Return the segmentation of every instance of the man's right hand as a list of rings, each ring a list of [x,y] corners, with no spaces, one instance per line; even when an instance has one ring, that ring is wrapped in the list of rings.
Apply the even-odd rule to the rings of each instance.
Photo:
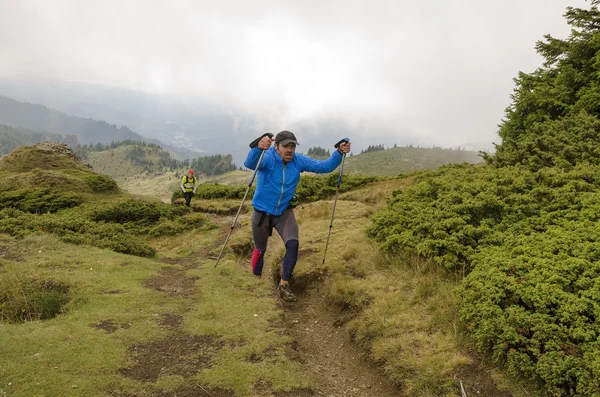
[[[264,150],[265,150],[269,149],[273,141],[269,136],[265,136],[259,141],[258,145],[259,149]]]

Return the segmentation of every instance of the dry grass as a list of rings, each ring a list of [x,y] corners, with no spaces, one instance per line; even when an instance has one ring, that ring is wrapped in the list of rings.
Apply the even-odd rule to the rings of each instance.
[[[339,198],[344,200],[357,201],[369,205],[371,213],[377,212],[385,206],[387,197],[394,191],[399,190],[412,183],[413,179],[412,177],[405,177],[391,180],[372,183],[361,189],[340,194]]]
[[[166,203],[170,203],[173,192],[179,188],[180,178],[175,177],[175,172],[170,172],[158,175],[154,175],[146,173],[129,175],[117,178],[115,180],[120,187],[131,194],[147,196],[156,198]]]

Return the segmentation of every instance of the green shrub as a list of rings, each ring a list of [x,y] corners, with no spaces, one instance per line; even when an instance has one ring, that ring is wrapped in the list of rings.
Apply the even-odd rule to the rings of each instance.
[[[34,213],[42,213],[55,212],[63,208],[68,208],[76,206],[82,202],[82,198],[78,194],[72,193],[61,193],[53,192],[49,189],[45,188],[28,188],[1,192],[0,193],[0,209],[7,208],[14,208],[25,212]]]
[[[116,191],[118,188],[117,183],[111,178],[109,176],[96,174],[88,174],[83,176],[84,181],[91,187],[93,191],[97,192]]]
[[[311,202],[324,199],[330,199],[335,193],[339,176],[339,172],[335,172],[324,176],[302,176],[295,193],[302,202]],[[357,189],[363,187],[367,184],[375,181],[389,179],[388,177],[365,176],[359,175],[342,175],[340,191],[345,192]]]
[[[199,199],[242,199],[247,189],[247,186],[231,186],[214,183],[206,183],[198,185],[194,198]],[[183,199],[183,194],[180,188],[178,189],[172,194],[171,203],[178,199]],[[253,184],[248,193],[248,198],[251,199],[255,188]]]
[[[600,357],[600,322],[600,235],[600,167],[579,163],[569,173],[557,168],[547,168],[532,172],[523,167],[461,166],[448,166],[434,172],[421,172],[415,175],[415,184],[393,194],[386,209],[375,215],[369,234],[379,241],[383,250],[398,254],[414,252],[432,259],[447,269],[466,276],[461,291],[460,314],[475,338],[479,351],[490,353],[496,362],[504,364],[511,373],[539,381],[552,396],[593,396],[600,388],[599,363],[591,358]]]
[[[116,252],[143,257],[152,257],[156,255],[156,250],[135,236],[124,234],[116,238],[113,236],[101,238],[102,239],[92,242],[88,241],[88,245],[93,245],[100,248],[104,248],[112,250]]]
[[[126,224],[130,223],[136,226],[147,226],[155,224],[162,218],[172,219],[176,216],[173,206],[162,203],[144,201],[140,200],[129,200],[127,201],[108,205],[98,209],[90,216],[92,220],[98,222],[102,221],[122,224]]]
[[[175,235],[191,229],[208,229],[216,226],[203,214],[196,214],[186,207],[175,207],[162,203],[130,200],[121,203],[99,204],[92,210],[86,209],[67,211],[56,214],[33,215],[13,208],[0,209],[0,232],[20,237],[35,233],[52,233],[60,237],[62,241],[74,244],[81,244],[110,249],[116,252],[145,257],[153,257],[156,251],[143,241],[146,236]]]
[[[53,214],[36,215],[24,213],[13,209],[0,210],[0,231],[17,237],[22,237],[35,233],[52,233],[60,237],[62,241],[74,244],[83,244],[103,248],[107,248],[122,253],[146,257],[153,257],[156,251],[123,225],[114,223],[94,222],[83,215],[70,212],[61,215]],[[133,232],[146,230],[142,228]]]
[[[502,245],[505,238],[511,233],[526,234],[543,231],[564,216],[579,218],[582,201],[586,195],[597,190],[600,185],[600,175],[595,168],[583,163],[567,173],[559,169],[543,169],[535,173],[519,167],[507,167],[499,169],[489,166],[477,166],[459,165],[442,167],[437,172],[417,172],[415,184],[393,194],[389,200],[387,208],[374,216],[374,224],[368,231],[370,235],[380,241],[383,249],[396,252],[410,250],[435,260],[450,270],[470,269],[472,256],[479,248],[489,245]]]
[[[155,250],[129,230],[123,225],[111,223],[99,223],[91,221],[65,217],[45,221],[46,230],[60,236],[61,240],[68,243],[77,244],[84,244],[97,247],[110,249],[116,252],[145,257],[151,257],[155,255]]]
[[[180,217],[176,219],[177,222],[187,227],[194,228],[212,228],[216,227],[210,220],[206,215],[199,213],[190,213],[189,215]]]
[[[110,177],[106,175],[89,172],[82,171],[80,170],[70,169],[62,171],[67,174],[76,176],[81,178],[87,185],[91,187],[94,192],[103,192],[114,191],[118,190],[118,186],[116,182]]]
[[[599,260],[600,227],[590,221],[586,226],[566,221],[564,225],[550,227],[547,231],[526,236],[519,235],[508,238],[503,247],[488,247],[476,256],[474,269],[465,280],[462,290],[461,316],[472,332],[480,351],[490,352],[496,361],[505,364],[511,373],[541,380],[548,391],[557,396],[591,396],[600,386],[598,361],[589,358],[600,357],[600,346],[597,341],[600,334],[600,324],[597,320],[600,309],[600,264]]]
[[[17,237],[23,237],[32,233],[36,230],[36,215],[31,214],[12,208],[6,208],[1,210],[0,211],[0,233],[5,233]]]
[[[166,236],[175,235],[179,234],[191,228],[186,225],[173,221],[167,220],[162,222],[150,229],[148,235],[154,237],[160,236],[162,235]]]
[[[189,230],[198,229],[211,229],[216,227],[204,214],[194,213],[187,216],[179,217],[172,221],[170,220],[164,220],[149,230],[148,235],[155,237],[165,235],[176,235]]]

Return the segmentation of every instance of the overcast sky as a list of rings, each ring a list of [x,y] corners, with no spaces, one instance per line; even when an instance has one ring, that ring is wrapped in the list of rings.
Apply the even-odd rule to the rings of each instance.
[[[364,134],[375,138],[380,134],[411,134],[421,141],[445,146],[462,145],[472,142],[498,142],[497,129],[514,87],[513,79],[519,71],[532,72],[543,62],[534,50],[535,42],[548,33],[560,38],[568,37],[569,28],[563,16],[567,6],[590,8],[585,0],[334,0],[263,0],[175,1],[0,0],[0,78],[19,73],[118,86],[155,93],[180,93],[186,96],[207,96],[222,104],[252,112],[281,128],[290,123],[331,114],[364,127]]]

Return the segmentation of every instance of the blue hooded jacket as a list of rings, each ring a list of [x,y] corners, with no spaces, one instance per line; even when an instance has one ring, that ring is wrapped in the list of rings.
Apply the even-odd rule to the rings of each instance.
[[[254,209],[278,216],[287,208],[299,182],[301,172],[328,173],[334,171],[341,163],[343,156],[337,149],[328,160],[316,160],[301,154],[295,153],[292,160],[285,165],[283,160],[272,145],[265,153],[257,173],[257,184],[252,202]],[[262,151],[256,146],[248,152],[244,166],[250,169],[255,170]]]

